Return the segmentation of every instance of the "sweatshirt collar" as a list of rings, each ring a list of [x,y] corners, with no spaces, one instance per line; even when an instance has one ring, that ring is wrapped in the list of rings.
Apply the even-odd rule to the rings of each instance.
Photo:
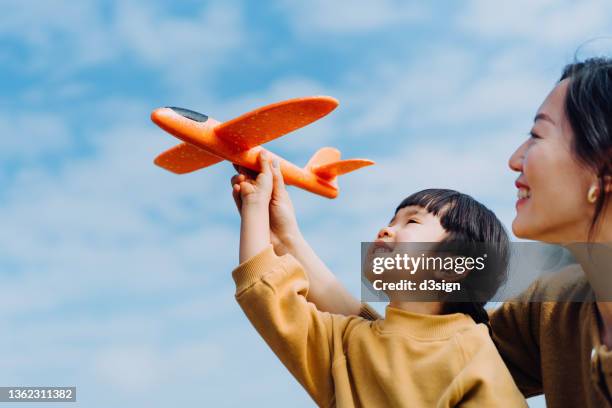
[[[439,339],[451,337],[459,331],[469,328],[473,328],[475,323],[470,316],[462,313],[458,313],[439,315],[420,314],[407,311],[393,307],[387,306],[384,320],[380,321],[380,328],[383,332],[388,331],[401,332],[412,337],[424,338],[431,339],[435,338]]]

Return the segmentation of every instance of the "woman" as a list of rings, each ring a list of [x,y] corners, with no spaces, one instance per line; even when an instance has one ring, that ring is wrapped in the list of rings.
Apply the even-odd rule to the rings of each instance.
[[[544,393],[549,407],[596,407],[612,405],[612,303],[606,286],[591,284],[608,272],[607,283],[612,279],[612,262],[607,270],[593,270],[593,264],[579,243],[612,244],[612,207],[608,206],[612,184],[612,59],[592,59],[566,67],[560,81],[547,97],[536,115],[530,138],[517,149],[510,159],[510,167],[520,174],[516,182],[519,199],[516,205],[517,213],[512,225],[513,232],[518,237],[553,243],[573,244],[568,246],[580,264],[569,268],[551,279],[537,281],[519,298],[520,302],[505,303],[491,315],[491,324],[498,349],[522,392],[527,396]],[[535,302],[539,301],[588,296],[594,292],[602,302]],[[555,284],[555,280],[564,282],[563,286]]]
[[[612,59],[591,59],[584,62],[567,65],[559,82],[547,97],[536,114],[530,138],[519,147],[510,159],[510,167],[520,174],[516,183],[518,189],[517,214],[512,226],[514,234],[519,237],[552,243],[594,243],[608,249],[603,255],[607,257],[612,247],[612,206],[608,205],[612,188]],[[580,264],[556,274],[552,279],[538,280],[514,302],[505,303],[491,314],[490,319],[497,347],[519,388],[526,397],[544,393],[549,407],[599,407],[612,405],[612,303],[605,284],[610,282],[601,269],[595,269],[584,246],[568,245]],[[344,314],[359,314],[365,318],[376,319],[378,314],[366,305],[362,305],[345,290],[302,238],[296,223],[290,216],[291,202],[284,188],[272,200],[270,206],[271,237],[278,255],[288,252],[300,261],[309,275],[311,286],[307,297],[322,310]],[[591,298],[595,295],[599,301],[573,302],[540,302],[541,300]],[[232,177],[232,185],[240,182],[245,174]],[[240,198],[233,194],[240,210]]]

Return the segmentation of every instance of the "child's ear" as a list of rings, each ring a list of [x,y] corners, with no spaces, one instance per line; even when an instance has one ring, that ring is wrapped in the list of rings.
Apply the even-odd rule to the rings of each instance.
[[[441,270],[434,271],[433,276],[434,274],[434,279],[440,280],[444,280],[448,282],[458,282],[463,280],[469,275],[469,270],[466,269],[463,273],[458,273],[453,270],[445,270],[439,271]]]

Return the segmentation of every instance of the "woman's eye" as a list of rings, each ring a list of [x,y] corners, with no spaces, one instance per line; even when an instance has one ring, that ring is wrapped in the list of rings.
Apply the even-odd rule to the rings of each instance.
[[[540,136],[534,132],[532,131],[530,131],[529,134],[532,139],[541,139],[541,136]]]
[[[407,222],[407,224],[414,223],[418,224],[418,223],[417,221],[413,219],[409,219]]]

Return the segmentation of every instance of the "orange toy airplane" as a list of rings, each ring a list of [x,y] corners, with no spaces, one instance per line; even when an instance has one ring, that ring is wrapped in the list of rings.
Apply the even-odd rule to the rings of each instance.
[[[152,112],[151,119],[159,126],[184,142],[160,154],[155,160],[155,164],[165,169],[178,174],[188,173],[225,160],[258,172],[260,168],[258,157],[263,149],[260,145],[300,128],[323,117],[337,107],[338,103],[336,99],[324,95],[291,99],[262,107],[226,122],[221,123],[203,114],[182,108],[172,107],[158,108]],[[286,184],[290,184],[329,198],[335,198],[338,194],[337,176],[374,164],[372,160],[362,159],[340,160],[340,151],[331,147],[323,147],[314,154],[303,169],[269,152],[270,160],[277,159]]]

